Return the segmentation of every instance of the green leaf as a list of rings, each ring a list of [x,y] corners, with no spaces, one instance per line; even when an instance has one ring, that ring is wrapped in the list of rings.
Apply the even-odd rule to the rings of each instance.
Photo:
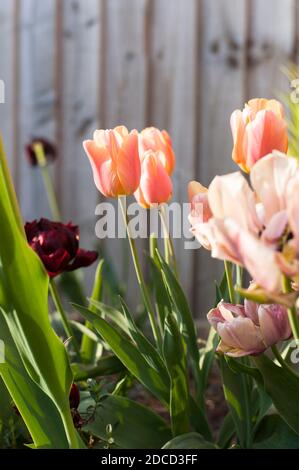
[[[251,394],[251,389],[249,385],[249,378],[245,375],[241,373],[237,373],[233,371],[226,361],[224,357],[219,358],[222,376],[224,394],[235,424],[237,433],[241,447],[246,448],[250,447],[252,436],[251,411],[251,402],[250,398]]]
[[[169,296],[164,283],[160,268],[156,263],[155,260],[150,257],[151,279],[151,284],[154,290],[155,304],[156,309],[158,316],[161,333],[163,331],[166,316],[172,311],[171,304],[169,298]]]
[[[161,418],[149,409],[133,401],[123,397],[108,395],[103,397],[96,408],[94,419],[84,426],[84,430],[104,440],[108,440],[107,431],[107,425],[113,429],[109,435],[117,446],[123,449],[156,449],[161,448],[164,443],[171,438],[171,433],[169,428],[162,418]],[[83,399],[80,405],[79,411],[86,412],[86,408],[90,407],[90,400],[85,404]]]
[[[172,430],[174,436],[188,432],[190,430],[189,415],[189,391],[187,375],[187,371],[186,348],[184,340],[180,332],[177,324],[172,314],[170,314],[166,317],[164,331],[163,352],[168,371],[171,379],[170,398],[170,411]]]
[[[107,322],[86,309],[80,308],[81,313],[87,320],[91,322],[93,326],[110,347],[113,352],[131,373],[147,388],[159,399],[167,405],[169,400],[168,377],[162,376],[161,377],[159,371],[150,366],[144,357],[134,345]]]
[[[162,271],[163,271],[164,281],[169,293],[171,299],[179,316],[180,329],[185,339],[191,360],[195,379],[198,385],[199,377],[199,352],[197,342],[197,336],[195,326],[189,306],[183,290],[172,271],[162,258],[158,251],[156,251]]]
[[[264,354],[263,354],[254,358],[256,364],[263,376],[266,391],[270,395],[277,410],[281,416],[294,431],[299,435],[299,409],[297,405],[299,394],[299,378],[287,370],[277,365]]]
[[[72,369],[74,376],[74,381],[82,381],[86,380],[90,378],[113,375],[116,374],[121,373],[126,371],[126,368],[124,366],[116,356],[111,355],[102,357],[98,360],[96,364],[92,365],[76,363],[72,363]]]
[[[163,449],[217,449],[217,446],[214,444],[205,440],[200,434],[196,433],[188,433],[181,435],[174,438],[168,442],[163,446]]]
[[[25,368],[3,317],[0,315],[0,325],[1,337],[5,343],[5,363],[0,365],[0,373],[6,386],[26,425],[29,430],[36,447],[57,448],[68,448],[68,443],[62,422],[58,411],[53,402],[29,376]],[[1,398],[1,409],[3,406],[3,398]]]
[[[22,229],[17,205],[12,188],[8,183],[8,176],[5,158],[1,147],[0,152],[0,217],[1,221],[0,256],[2,267],[1,287],[2,305],[0,316],[5,321],[13,342],[16,347],[27,375],[27,380],[32,381],[46,394],[50,402],[54,403],[64,425],[70,445],[78,447],[79,443],[76,431],[73,424],[69,406],[69,391],[73,380],[66,349],[51,327],[48,312],[48,277],[39,258],[28,245]],[[21,414],[27,417],[27,425],[33,437],[35,445],[39,445],[39,437],[34,431],[32,424],[39,416],[30,419],[28,407],[30,403],[22,399],[22,394],[16,391],[22,387],[24,376],[18,377],[18,368],[9,363],[0,367],[1,375],[18,407]],[[61,446],[65,445],[65,435],[61,432]],[[53,419],[51,413],[47,419]],[[15,381],[14,388],[11,381]]]
[[[254,449],[299,449],[299,436],[284,422],[278,414],[274,414],[264,417],[259,426],[257,432],[255,436],[255,440],[253,446]]]
[[[220,448],[227,448],[229,445],[234,435],[236,430],[235,428],[235,424],[234,420],[230,411],[229,411],[225,417],[222,423],[219,433],[217,444]]]
[[[168,374],[167,369],[159,353],[147,338],[143,334],[138,328],[127,306],[124,301],[120,298],[125,319],[128,326],[128,332],[131,338],[140,352],[144,357],[148,363],[150,367],[154,367],[162,376],[165,376],[165,380],[167,380]]]

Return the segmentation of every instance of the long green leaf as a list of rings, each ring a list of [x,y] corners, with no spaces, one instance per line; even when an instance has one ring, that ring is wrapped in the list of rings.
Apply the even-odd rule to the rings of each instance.
[[[88,311],[87,309],[81,308],[80,311],[83,316],[89,321],[100,335],[107,343],[114,353],[131,373],[147,388],[159,399],[166,404],[168,404],[169,398],[168,381],[168,377],[161,376],[157,370],[149,366],[148,362],[134,345],[107,322],[103,319],[98,317],[93,313]]]
[[[72,379],[72,375],[66,351],[63,344],[51,328],[48,313],[48,277],[39,258],[28,245],[20,225],[20,220],[17,205],[12,188],[8,183],[8,176],[5,157],[1,146],[0,151],[0,216],[2,227],[0,241],[0,257],[2,265],[1,290],[2,299],[1,304],[2,310],[0,315],[5,321],[27,374],[27,378],[33,381],[49,398],[56,406],[68,437],[69,444],[74,447],[79,447],[78,437],[72,422],[68,397]],[[10,375],[14,377],[16,389],[21,387],[16,371],[6,366],[6,373],[3,372],[5,368],[1,367],[1,374],[14,400],[16,394],[11,386],[7,382]],[[29,416],[27,402],[21,400],[21,395],[19,395],[17,405],[21,414]],[[28,417],[27,425],[31,433],[31,420]],[[64,446],[65,436],[61,434],[61,446]],[[38,438],[32,434],[34,440]]]
[[[103,397],[96,408],[94,419],[89,422],[83,429],[104,440],[108,440],[107,431],[107,427],[111,428],[109,435],[110,439],[113,439],[114,444],[123,449],[158,449],[162,447],[164,443],[171,438],[171,433],[169,428],[163,419],[146,407],[126,398],[118,396],[107,395]],[[85,412],[92,404],[87,398],[87,404],[82,401],[79,411]]]
[[[299,409],[298,405],[299,389],[299,378],[294,375],[283,368],[278,366],[273,362],[264,354],[263,354],[254,358],[256,364],[263,376],[266,391],[270,395],[277,410],[281,416],[292,429],[299,435]]]
[[[204,437],[197,433],[188,433],[176,437],[170,441],[166,443],[163,447],[163,449],[217,449],[217,446],[205,440]],[[190,460],[192,457],[190,455]],[[191,460],[190,464],[193,462]]]
[[[164,332],[163,351],[166,364],[171,379],[170,398],[170,411],[172,430],[174,436],[186,433],[190,430],[189,413],[189,391],[187,375],[187,371],[186,348],[184,340],[180,332],[173,315],[169,314],[165,320]]]

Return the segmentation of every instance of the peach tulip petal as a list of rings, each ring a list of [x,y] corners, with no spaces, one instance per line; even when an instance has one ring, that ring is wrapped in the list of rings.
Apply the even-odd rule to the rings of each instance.
[[[130,194],[134,193],[137,189],[139,185],[141,174],[141,168],[138,149],[138,134],[132,131],[126,138],[123,143],[119,150],[117,160],[117,171],[118,177],[124,190],[125,194]]]
[[[142,170],[139,189],[135,192],[135,196],[138,202],[145,207],[149,208],[153,205],[161,204],[166,202],[171,198],[173,189],[170,177],[161,163],[159,156],[159,152],[154,153],[148,150],[145,155],[142,164]]]
[[[230,120],[230,124],[233,137],[234,145],[232,155],[232,159],[244,170],[242,171],[248,172],[249,170],[246,165],[246,155],[245,151],[246,143],[244,142],[245,132],[246,127],[244,121],[242,112],[239,110],[237,110],[232,113]]]
[[[232,155],[232,159],[246,172],[250,172],[255,163],[274,150],[286,152],[288,147],[288,140],[287,125],[284,116],[284,109],[280,102],[276,100],[269,100],[262,98],[257,98],[249,101],[245,106],[243,111],[237,110],[232,113],[230,121],[234,144]]]
[[[247,166],[251,167],[260,159],[275,150],[286,152],[288,147],[287,125],[285,121],[277,117],[275,113],[271,110],[260,110],[257,114],[254,120],[249,123],[246,127],[247,154]]]

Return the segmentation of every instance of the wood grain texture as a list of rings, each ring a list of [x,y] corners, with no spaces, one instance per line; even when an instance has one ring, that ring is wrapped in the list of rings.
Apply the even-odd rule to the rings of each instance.
[[[98,242],[93,231],[97,218],[94,212],[100,197],[93,184],[91,169],[82,148],[82,141],[91,137],[95,128],[109,128],[122,123],[131,129],[154,125],[168,130],[172,137],[177,159],[177,167],[173,177],[175,190],[173,201],[186,202],[186,188],[189,180],[196,179],[207,186],[215,175],[238,170],[231,160],[232,140],[228,120],[232,111],[254,96],[273,97],[278,91],[289,87],[279,68],[290,59],[298,61],[299,13],[298,0],[42,0],[0,0],[0,43],[4,44],[0,58],[0,78],[6,82],[6,104],[0,104],[0,129],[3,134],[25,219],[50,215],[40,175],[28,166],[24,158],[23,146],[33,136],[43,136],[55,141],[58,145],[59,157],[53,168],[56,185],[65,220],[71,219],[81,227],[82,246],[93,248]],[[204,316],[213,303],[214,293],[213,281],[222,274],[222,263],[210,259],[210,254],[202,250],[186,251],[181,239],[176,244],[182,280],[197,316]],[[133,305],[137,304],[135,277],[128,253],[126,240],[106,240],[104,245],[115,266],[120,278],[127,286],[127,295]],[[148,244],[142,240],[139,244],[140,253]]]
[[[54,112],[55,95],[53,84],[54,40],[54,2],[47,0],[41,2],[37,0],[21,0],[20,5],[20,75],[19,79],[20,89],[20,99],[18,112],[20,129],[18,150],[19,166],[19,193],[22,211],[26,221],[43,216],[49,216],[50,212],[40,173],[36,168],[31,168],[25,158],[24,147],[34,137],[42,137],[53,140],[55,127]]]
[[[244,101],[244,87],[246,70],[245,51],[247,40],[247,33],[246,0],[207,0],[202,3],[201,16],[202,34],[200,72],[201,80],[200,98],[198,103],[200,107],[199,146],[197,173],[197,179],[207,187],[215,175],[239,170],[231,160],[232,142],[229,122],[231,111],[242,106]],[[215,293],[215,280],[219,280],[223,271],[223,262],[210,259],[210,253],[201,248],[196,254],[195,281],[195,308],[200,316],[204,315],[213,305]]]

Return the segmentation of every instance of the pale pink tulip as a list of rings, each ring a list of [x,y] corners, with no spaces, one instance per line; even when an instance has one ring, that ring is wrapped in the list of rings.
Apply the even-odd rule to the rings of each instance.
[[[284,111],[282,106],[277,100],[257,99],[251,99],[243,110],[236,110],[232,113],[230,121],[234,144],[232,155],[233,160],[246,172],[250,172],[256,162],[274,150],[286,152],[288,147],[288,141],[287,126],[284,117]]]
[[[220,336],[221,340],[218,347],[218,351],[233,357],[240,357],[248,355],[257,355],[263,352],[269,347],[274,345],[280,341],[286,340],[290,337],[291,333],[287,312],[285,308],[279,305],[259,305],[249,301],[245,300],[244,306],[231,304],[221,301],[218,306],[210,311],[207,316],[210,323]]]
[[[93,140],[84,141],[83,145],[91,164],[96,187],[105,197],[117,197],[121,195],[129,195],[134,193],[139,185],[141,172],[138,145],[138,134],[136,130],[129,133],[125,126],[119,126],[114,129],[106,130],[95,130]]]
[[[169,175],[161,162],[161,157],[160,152],[154,152],[150,150],[143,154],[143,157],[141,165],[141,176],[139,188],[137,190],[134,194],[137,201],[143,208],[149,208],[164,203],[168,202],[172,195],[173,189],[172,183]]]

